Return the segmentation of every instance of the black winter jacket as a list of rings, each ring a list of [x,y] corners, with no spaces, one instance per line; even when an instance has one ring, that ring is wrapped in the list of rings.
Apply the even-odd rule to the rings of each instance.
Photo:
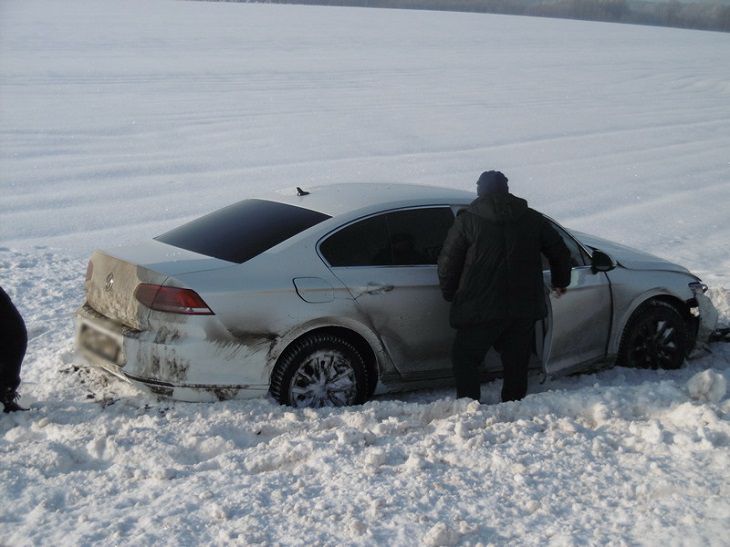
[[[453,328],[464,328],[491,321],[513,318],[543,318],[547,315],[545,287],[543,279],[541,253],[546,256],[550,264],[552,286],[562,288],[570,284],[570,253],[560,235],[540,213],[527,207],[527,201],[510,194],[491,193],[477,199],[465,210],[458,215],[444,242],[438,261],[438,272],[440,285],[444,298],[452,303],[450,321]]]

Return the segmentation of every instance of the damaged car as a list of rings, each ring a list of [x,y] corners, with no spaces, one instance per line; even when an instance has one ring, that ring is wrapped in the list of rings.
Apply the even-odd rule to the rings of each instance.
[[[136,385],[178,400],[203,401],[271,395],[280,403],[300,407],[340,406],[362,403],[377,393],[447,385],[453,381],[449,353],[455,331],[449,327],[449,304],[442,299],[435,265],[443,241],[457,213],[474,199],[473,193],[444,188],[398,184],[343,184],[280,192],[232,204],[137,245],[94,252],[89,262],[85,282],[86,300],[76,315],[76,347],[88,362]],[[549,314],[536,325],[530,368],[549,377],[620,364],[648,368],[679,368],[692,348],[711,334],[718,314],[705,294],[707,287],[684,267],[619,244],[566,229],[549,219],[571,251],[572,271],[568,293],[557,299],[546,290]],[[501,375],[501,361],[492,350],[485,359],[482,376],[486,380]],[[545,263],[546,288],[550,275]]]

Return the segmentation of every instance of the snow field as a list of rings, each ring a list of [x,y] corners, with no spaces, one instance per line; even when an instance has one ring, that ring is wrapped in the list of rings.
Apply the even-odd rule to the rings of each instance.
[[[524,403],[490,406],[451,400],[446,393],[409,401],[374,401],[360,408],[341,411],[290,411],[267,401],[213,405],[163,404],[128,395],[106,408],[91,401],[67,405],[49,404],[42,414],[13,416],[14,426],[5,432],[2,443],[15,449],[4,455],[14,472],[4,483],[9,492],[25,493],[16,510],[22,521],[9,519],[11,544],[69,540],[81,544],[109,541],[133,544],[205,542],[362,544],[387,543],[478,544],[524,542],[529,544],[591,542],[642,543],[648,537],[660,544],[671,544],[679,533],[690,544],[719,542],[727,525],[728,405],[698,405],[689,398],[685,384],[677,379],[647,380],[635,386],[605,386],[600,375],[577,387],[530,396]],[[17,448],[33,454],[32,461],[15,462]]]
[[[514,192],[565,225],[640,248],[686,265],[713,287],[710,293],[725,325],[730,324],[730,185],[729,34],[484,15],[219,3],[8,0],[0,4],[0,281],[26,318],[30,340],[21,389],[31,412],[0,416],[0,543],[11,545],[196,545],[200,544],[501,545],[726,545],[730,520],[729,347],[719,343],[679,371],[612,370],[530,386],[530,396],[518,403],[498,404],[500,382],[483,385],[483,406],[454,400],[451,390],[422,391],[380,398],[354,409],[293,411],[266,400],[195,405],[159,400],[81,365],[73,353],[71,315],[83,301],[83,275],[91,250],[146,239],[186,220],[264,189],[353,181],[427,183],[472,189],[479,172],[492,167],[506,171]]]
[[[496,167],[508,174],[514,191],[568,226],[653,251],[686,264],[713,284],[727,283],[730,249],[726,218],[730,212],[729,164],[730,126],[727,34],[569,21],[455,13],[161,1],[157,2],[11,1],[3,3],[0,21],[0,118],[0,148],[3,160],[2,237],[5,246],[51,245],[88,255],[90,249],[140,240],[262,189],[354,181],[426,183],[472,189],[480,171]]]

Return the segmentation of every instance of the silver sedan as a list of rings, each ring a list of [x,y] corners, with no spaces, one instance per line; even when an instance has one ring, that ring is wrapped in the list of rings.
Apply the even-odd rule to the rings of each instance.
[[[436,187],[394,184],[345,184],[279,192],[259,199],[245,199],[138,245],[94,252],[86,274],[86,301],[76,314],[76,345],[88,362],[130,382],[175,399],[197,401],[271,395],[281,403],[297,406],[336,406],[362,403],[376,393],[445,385],[452,381],[449,354],[454,333],[448,322],[448,303],[441,298],[435,264],[442,243],[456,213],[475,199],[472,193]],[[551,220],[571,251],[573,269],[568,292],[558,300],[547,293],[549,316],[537,325],[530,367],[550,376],[620,364],[652,368],[678,368],[698,339],[706,339],[718,318],[701,281],[683,267],[642,252],[564,228]],[[500,376],[500,359],[491,351],[484,363],[484,380]]]

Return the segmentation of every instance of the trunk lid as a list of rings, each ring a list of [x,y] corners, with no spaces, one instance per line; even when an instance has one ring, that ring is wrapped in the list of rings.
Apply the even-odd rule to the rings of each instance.
[[[175,275],[234,266],[232,263],[180,249],[155,241],[106,251],[96,250],[90,258],[93,268],[91,277],[85,284],[87,302],[94,310],[111,319],[136,330],[146,330],[150,310],[135,299],[134,292],[139,283],[149,283],[163,285]]]

